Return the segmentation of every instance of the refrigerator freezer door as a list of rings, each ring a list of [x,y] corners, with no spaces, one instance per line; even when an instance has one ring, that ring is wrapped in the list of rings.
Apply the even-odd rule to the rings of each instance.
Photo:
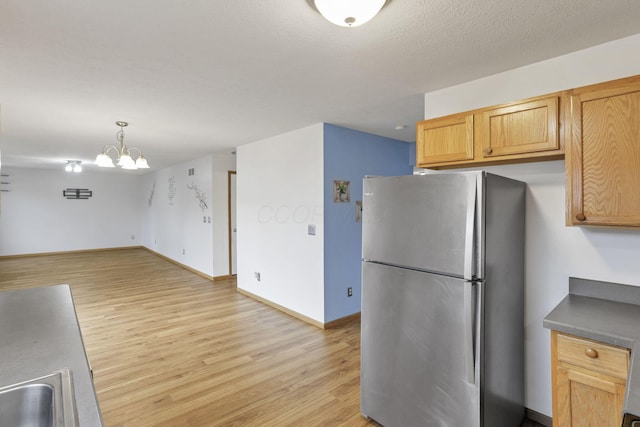
[[[476,356],[473,361],[475,384],[468,381],[468,344],[465,339],[468,335],[468,317],[465,309],[465,288],[471,284],[460,279],[367,262],[363,262],[362,314],[361,413],[388,427],[403,426],[451,427],[455,426],[480,427],[480,405],[478,375],[480,362]],[[473,298],[476,302],[472,308],[476,311],[478,298]]]
[[[388,264],[445,274],[470,280],[476,276],[478,243],[475,221],[477,193],[482,176],[480,172],[469,173],[439,174],[416,176],[383,177],[365,178],[363,190],[363,259]]]

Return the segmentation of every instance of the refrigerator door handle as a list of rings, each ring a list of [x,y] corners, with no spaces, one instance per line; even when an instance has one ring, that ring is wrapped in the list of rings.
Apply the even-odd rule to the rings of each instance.
[[[475,368],[474,345],[474,306],[475,308],[473,282],[464,282],[464,354],[466,373],[466,379],[468,383],[475,384]]]
[[[473,264],[475,253],[474,247],[475,227],[477,193],[477,184],[469,185],[469,189],[467,205],[467,215],[466,220],[465,241],[464,266],[464,280],[474,280],[474,271]]]

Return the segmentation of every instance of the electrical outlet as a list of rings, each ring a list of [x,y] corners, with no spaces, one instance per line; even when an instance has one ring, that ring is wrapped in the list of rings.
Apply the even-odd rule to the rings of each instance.
[[[316,225],[314,224],[308,224],[308,235],[315,235],[316,233]]]
[[[261,281],[261,274],[259,272],[255,272],[254,275],[257,281]]]
[[[185,253],[185,249],[183,249],[182,252],[183,256]]]
[[[347,295],[348,297],[352,297],[353,295],[353,291],[352,287],[348,287],[347,291]]]
[[[130,236],[133,241],[135,239],[135,235],[133,234]]]

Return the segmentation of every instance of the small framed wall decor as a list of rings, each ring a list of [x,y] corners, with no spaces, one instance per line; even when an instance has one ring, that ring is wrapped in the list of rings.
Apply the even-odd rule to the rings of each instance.
[[[334,203],[350,203],[350,181],[340,180],[334,180]]]

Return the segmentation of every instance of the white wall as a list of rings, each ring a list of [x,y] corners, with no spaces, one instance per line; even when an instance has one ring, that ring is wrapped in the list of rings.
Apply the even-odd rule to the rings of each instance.
[[[526,289],[525,332],[526,340],[526,407],[551,416],[550,332],[542,327],[543,318],[568,292],[568,277],[573,276],[640,286],[640,230],[615,230],[574,227],[565,227],[564,161],[549,162],[490,167],[483,169],[527,182],[526,269],[525,285]],[[425,118],[431,118],[599,82],[640,74],[640,34],[623,39],[460,85],[425,94]]]
[[[210,155],[201,158],[170,167],[156,172],[144,175],[140,196],[141,200],[138,204],[142,221],[142,245],[180,263],[203,273],[208,276],[214,276],[213,261],[213,223],[208,221],[212,214],[212,169],[213,161]],[[206,207],[201,205],[195,191],[186,186],[194,184],[204,193]],[[195,172],[194,176],[189,176],[187,171],[192,168]]]
[[[324,293],[323,252],[324,248],[323,217],[323,124],[317,124],[312,126],[271,138],[242,146],[237,148],[237,165],[238,287],[317,321],[324,322]],[[307,235],[307,224],[316,224],[316,236]],[[261,282],[255,279],[254,272],[261,272]]]
[[[65,172],[62,167],[58,170],[4,167],[1,173],[11,175],[2,179],[11,183],[2,187],[12,190],[2,194],[2,204],[0,214],[0,256],[134,246],[139,245],[140,226],[138,211],[140,194],[139,177],[135,175],[84,171],[78,174]],[[69,200],[63,197],[62,191],[67,188],[84,188],[93,191],[92,197],[86,200]]]
[[[228,171],[236,171],[236,160],[234,155],[230,155],[214,154],[212,160],[212,209],[213,231],[213,268],[216,276],[224,276],[230,274],[229,267],[229,247],[228,224]]]
[[[68,173],[62,170],[14,168],[3,168],[2,173],[11,175],[2,181],[10,181],[10,192],[2,193],[2,204],[0,208],[0,256],[134,246],[142,245],[210,276],[228,274],[227,197],[227,170],[235,170],[235,156],[229,155],[208,156],[145,175],[134,174],[125,171]],[[64,188],[88,188],[94,194],[89,200],[67,200],[61,196]],[[194,191],[185,187],[194,182],[205,194],[207,207],[203,212]],[[175,177],[173,204],[169,204],[169,177]],[[196,175],[188,176],[189,168],[194,168]]]

